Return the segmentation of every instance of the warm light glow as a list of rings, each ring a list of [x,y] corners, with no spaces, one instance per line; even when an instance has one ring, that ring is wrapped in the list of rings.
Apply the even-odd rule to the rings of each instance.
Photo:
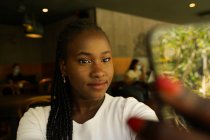
[[[193,8],[197,5],[194,3],[190,3],[189,6],[191,8]]]
[[[40,34],[30,33],[28,33],[27,32],[26,37],[33,38],[41,38],[44,37]]]
[[[33,26],[29,24],[27,25],[28,24],[23,25],[25,26],[27,31],[32,31],[33,30]]]
[[[25,30],[26,34],[25,32],[26,37],[35,38],[42,38],[43,36],[43,32],[44,34],[43,28],[40,24],[36,23],[37,24],[33,23],[35,24],[28,26],[26,26]]]
[[[48,9],[47,8],[43,8],[42,11],[46,13],[47,11],[48,13]]]

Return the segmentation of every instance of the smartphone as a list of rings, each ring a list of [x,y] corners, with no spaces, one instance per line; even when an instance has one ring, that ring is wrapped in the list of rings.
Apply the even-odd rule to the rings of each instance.
[[[190,24],[192,25],[181,25],[161,26],[157,27],[150,32],[147,39],[147,49],[148,57],[150,65],[150,69],[154,72],[155,78],[158,75],[163,75],[180,80],[184,85],[192,90],[196,93],[202,96],[206,97],[210,97],[210,72],[209,74],[210,66],[210,25],[206,24],[194,24],[196,25]]]

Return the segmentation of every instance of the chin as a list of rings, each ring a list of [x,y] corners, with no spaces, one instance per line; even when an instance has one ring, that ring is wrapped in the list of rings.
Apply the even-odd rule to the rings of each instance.
[[[95,93],[97,92],[92,92],[92,93],[88,95],[90,95],[89,98],[90,96],[93,100],[93,97],[95,99],[99,99],[104,97],[106,92],[99,92]]]

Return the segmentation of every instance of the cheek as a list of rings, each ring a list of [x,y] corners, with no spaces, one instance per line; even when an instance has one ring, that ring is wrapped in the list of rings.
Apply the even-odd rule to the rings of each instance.
[[[71,67],[69,68],[68,69],[67,74],[69,78],[69,80],[72,80],[76,82],[76,81],[80,81],[82,79],[86,79],[88,77],[88,73],[89,73],[88,69],[83,68],[79,67]]]
[[[86,82],[88,78],[85,77],[87,77],[86,74],[77,70],[73,71],[73,72],[68,74],[68,78],[71,86],[75,89],[79,89],[85,85],[85,80]]]
[[[110,78],[111,80],[114,74],[114,69],[113,64],[111,64],[105,68],[108,68],[106,70]]]

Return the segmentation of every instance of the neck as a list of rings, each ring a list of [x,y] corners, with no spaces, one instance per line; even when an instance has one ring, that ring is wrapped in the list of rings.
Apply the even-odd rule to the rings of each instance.
[[[73,120],[77,122],[77,123],[81,123],[81,124],[94,117],[98,110],[102,104],[104,100],[104,96],[105,97],[104,95],[101,99],[93,100],[85,100],[77,99],[75,100],[74,98],[73,114]]]
[[[84,99],[74,98],[74,102],[73,111],[79,113],[84,113],[89,112],[94,110],[98,110],[102,104],[104,100],[105,96],[104,96],[101,98],[97,99],[93,100],[95,99],[87,100],[89,99]]]

